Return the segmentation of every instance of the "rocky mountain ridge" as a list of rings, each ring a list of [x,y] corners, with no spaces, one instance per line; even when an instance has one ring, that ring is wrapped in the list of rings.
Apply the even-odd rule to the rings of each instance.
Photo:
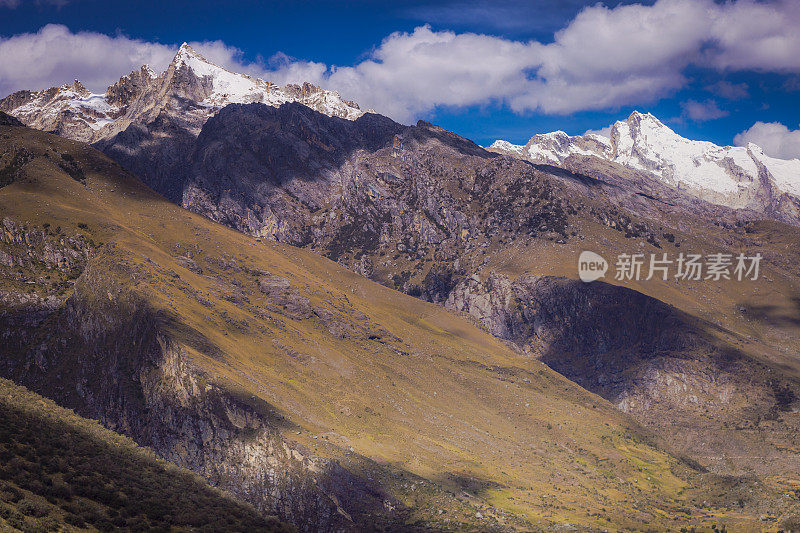
[[[769,348],[790,349],[791,343],[758,341],[751,349],[765,351],[754,359],[736,355],[737,365],[724,362],[732,347],[757,333],[739,310],[726,328],[738,333],[719,340],[714,332],[734,309],[765,305],[742,301],[741,287],[727,286],[722,297],[708,284],[688,291],[669,283],[631,286],[653,299],[634,299],[614,292],[611,300],[630,301],[638,312],[660,300],[682,306],[697,342],[688,361],[681,345],[663,344],[664,357],[652,356],[658,346],[638,338],[635,350],[621,342],[588,352],[579,349],[580,341],[551,344],[551,338],[572,338],[581,329],[583,337],[618,338],[620,328],[642,329],[633,312],[626,321],[591,323],[576,316],[577,304],[556,315],[533,311],[541,299],[553,299],[541,277],[574,276],[576,258],[582,249],[597,249],[609,254],[639,250],[645,253],[678,253],[689,248],[734,250],[760,248],[764,242],[750,237],[763,213],[715,205],[663,183],[660,179],[593,156],[559,165],[528,162],[490,152],[453,133],[424,122],[407,127],[370,112],[352,121],[328,116],[295,102],[277,107],[255,104],[230,104],[204,123],[197,137],[181,124],[182,115],[162,115],[148,123],[136,124],[96,145],[155,189],[186,208],[255,237],[308,248],[384,285],[471,315],[480,326],[608,399],[643,423],[654,426],[681,450],[700,456],[690,440],[677,440],[677,429],[692,420],[695,439],[714,440],[703,464],[726,474],[757,467],[756,454],[746,454],[733,466],[718,458],[730,449],[754,447],[748,427],[772,416],[792,375],[783,375],[774,390],[769,359],[785,357]],[[769,257],[784,290],[776,299],[790,306],[796,290],[789,260],[773,254]],[[598,307],[603,293],[578,284],[557,294]],[[773,464],[786,464],[779,446],[757,453],[778,455]],[[788,413],[778,432],[783,440],[794,423]],[[775,338],[793,333],[782,326],[765,332]],[[748,421],[737,428],[723,426],[730,417]],[[721,394],[724,401],[686,401],[690,398],[712,398]],[[759,399],[748,406],[737,399],[747,396]],[[703,370],[711,366],[721,369],[718,377]],[[713,317],[712,325],[696,319],[695,315]],[[659,339],[673,334],[657,330]]]
[[[562,131],[535,135],[524,145],[517,145],[501,140],[496,141],[487,149],[537,163],[571,167],[574,161],[589,157],[615,163],[626,169],[655,178],[669,186],[712,203],[738,209],[746,208],[795,224],[800,223],[800,160],[781,160],[767,156],[757,145],[751,143],[744,147],[722,147],[706,141],[694,141],[681,137],[652,115],[633,112],[628,118],[612,124],[608,137],[596,134],[570,136]]]
[[[267,81],[244,74],[238,74],[213,64],[184,42],[166,70],[159,74],[146,65],[121,78],[102,94],[91,93],[77,79],[73,83],[36,92],[24,90],[16,92],[0,100],[0,110],[14,116],[29,126],[86,142],[94,142],[111,137],[134,123],[148,122],[163,114],[180,116],[179,123],[190,132],[196,135],[205,121],[228,103],[260,102],[275,106],[290,102],[299,102],[323,113],[353,120],[364,113],[356,103],[342,99],[335,91],[328,91],[310,84],[278,86]]]

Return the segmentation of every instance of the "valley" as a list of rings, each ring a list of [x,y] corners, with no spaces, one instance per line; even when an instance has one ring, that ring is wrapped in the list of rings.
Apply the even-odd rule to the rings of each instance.
[[[428,121],[406,126],[310,84],[282,87],[219,67],[185,44],[162,74],[145,65],[97,95],[79,84],[15,93],[0,101],[0,152],[0,373],[14,398],[48,397],[48,401],[98,423],[168,462],[193,472],[211,510],[238,502],[241,520],[267,520],[258,527],[294,527],[301,531],[355,531],[722,530],[739,531],[792,530],[800,518],[800,387],[800,233],[793,164],[765,156],[757,146],[723,147],[680,137],[653,116],[636,112],[612,126],[610,136],[535,135],[524,147],[498,141],[486,149]],[[616,279],[611,275],[589,284],[578,280],[577,261],[584,249],[598,253],[612,264],[623,254],[762,254],[763,264],[757,280]],[[119,512],[102,508],[98,522]],[[63,521],[61,510],[43,514]]]
[[[21,344],[6,344],[3,374],[151,448],[161,457],[198,472],[215,485],[307,531],[381,522],[389,527],[459,529],[528,529],[566,522],[590,529],[607,525],[748,524],[763,513],[781,521],[792,506],[772,494],[786,486],[718,476],[671,454],[646,430],[605,400],[568,381],[542,363],[513,350],[443,308],[381,287],[309,251],[250,237],[183,210],[153,193],[114,163],[87,146],[17,126],[1,126],[2,149],[27,160],[0,191],[4,229],[3,335]],[[58,165],[71,159],[84,178],[77,180]]]

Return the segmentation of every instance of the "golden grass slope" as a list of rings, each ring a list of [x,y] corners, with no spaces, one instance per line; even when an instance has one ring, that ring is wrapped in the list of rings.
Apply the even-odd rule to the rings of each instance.
[[[320,456],[337,458],[345,468],[362,469],[363,457],[393,472],[409,472],[445,489],[453,497],[439,503],[421,498],[415,483],[388,475],[380,480],[386,490],[413,508],[413,519],[440,528],[479,528],[488,520],[526,531],[567,523],[590,529],[662,529],[726,524],[739,530],[757,530],[779,523],[790,509],[787,503],[761,484],[735,483],[702,474],[655,445],[646,432],[604,400],[575,385],[536,360],[529,360],[447,310],[377,285],[311,252],[248,237],[170,204],[88,146],[24,128],[0,127],[0,154],[23,148],[33,156],[13,182],[0,189],[0,216],[28,226],[59,228],[65,235],[82,235],[98,247],[88,268],[101,273],[107,285],[145,297],[152,306],[176,318],[171,333],[198,369],[232,394],[263,400],[276,407],[292,426],[284,437],[301,442]],[[65,152],[77,162],[85,177],[85,184],[69,176],[57,163]],[[754,490],[763,497],[746,509],[738,505],[736,492]]]

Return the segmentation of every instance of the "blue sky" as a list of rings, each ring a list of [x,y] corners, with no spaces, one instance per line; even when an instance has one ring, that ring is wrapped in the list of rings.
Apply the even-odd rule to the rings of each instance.
[[[203,53],[217,62],[279,82],[298,81],[303,76],[407,123],[420,118],[429,120],[485,145],[498,138],[523,144],[532,134],[561,129],[571,134],[602,128],[636,110],[652,112],[683,136],[732,145],[735,136],[758,123],[769,123],[770,139],[757,132],[737,138],[767,143],[775,156],[800,156],[800,69],[800,2],[740,0],[720,4],[709,0],[662,0],[631,6],[626,2],[525,2],[453,0],[441,2],[209,2],[201,0],[170,2],[46,1],[0,0],[0,96],[21,88],[39,89],[80,77],[92,91],[103,91],[104,85],[129,71],[143,57],[162,64],[182,41],[196,42]]]

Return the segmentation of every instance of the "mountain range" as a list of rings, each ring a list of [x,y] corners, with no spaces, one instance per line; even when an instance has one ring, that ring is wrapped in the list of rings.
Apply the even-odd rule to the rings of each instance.
[[[497,141],[488,149],[425,121],[407,127],[317,88],[296,91],[228,72],[184,46],[160,76],[145,67],[94,97],[78,86],[10,95],[0,105],[10,113],[0,131],[0,175],[2,295],[3,375],[130,437],[261,510],[307,531],[368,529],[501,530],[549,529],[567,523],[578,529],[788,528],[800,511],[798,470],[800,309],[796,162],[770,159],[755,147],[724,147],[683,139],[652,116],[637,113],[611,127],[610,136],[535,135],[524,148]],[[621,254],[742,253],[763,255],[762,275],[756,280],[607,279],[589,284],[577,280],[577,259],[582,250],[592,250],[612,261]],[[118,109],[92,119],[91,98]]]
[[[634,112],[625,120],[610,125],[608,136],[590,133],[580,136],[569,136],[561,131],[535,135],[523,146],[499,140],[488,146],[489,150],[522,158],[532,162],[579,168],[582,159],[591,158],[617,164],[633,172],[643,173],[664,183],[708,202],[738,209],[750,209],[795,224],[800,223],[800,159],[785,160],[768,157],[757,145],[750,143],[745,147],[721,147],[706,141],[694,141],[681,137],[652,115]]]

